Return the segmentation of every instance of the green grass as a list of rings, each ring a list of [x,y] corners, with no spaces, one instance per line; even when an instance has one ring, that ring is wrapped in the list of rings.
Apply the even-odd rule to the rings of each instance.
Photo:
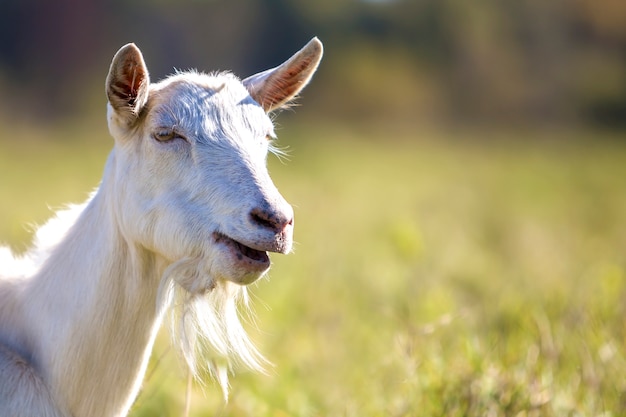
[[[214,382],[194,390],[191,416],[621,416],[626,412],[626,144],[599,134],[560,135],[556,141],[547,134],[492,134],[487,138],[465,135],[382,132],[355,133],[352,128],[283,129],[280,142],[291,147],[290,161],[283,163],[270,157],[271,173],[282,194],[296,206],[296,248],[291,256],[275,256],[270,278],[251,287],[258,328],[250,333],[275,366],[269,377],[244,371],[233,377],[230,401],[225,405]],[[81,200],[97,183],[109,143],[105,135],[92,140],[46,143],[36,139],[5,138],[0,144],[1,239],[23,248],[28,237],[20,224],[46,219],[46,206]],[[181,416],[185,392],[184,375],[163,336],[156,349],[149,375],[132,416]]]

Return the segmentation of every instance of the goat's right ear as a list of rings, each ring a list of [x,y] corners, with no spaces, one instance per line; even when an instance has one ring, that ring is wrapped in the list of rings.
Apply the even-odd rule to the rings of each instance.
[[[285,105],[295,97],[309,82],[320,63],[323,53],[323,46],[320,40],[316,36],[293,56],[278,67],[253,75],[242,81],[254,100],[261,105],[266,112],[270,112]]]
[[[106,81],[106,92],[108,100],[112,108],[120,119],[130,125],[136,119],[146,102],[148,97],[149,77],[148,71],[141,52],[134,43],[129,43],[121,48],[115,55],[112,61]]]

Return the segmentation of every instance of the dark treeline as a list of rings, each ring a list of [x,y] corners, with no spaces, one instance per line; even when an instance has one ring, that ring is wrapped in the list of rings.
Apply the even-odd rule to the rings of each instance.
[[[177,68],[230,69],[242,76],[276,65],[316,34],[325,42],[326,56],[314,87],[305,93],[307,105],[317,115],[347,120],[378,117],[382,119],[451,123],[576,123],[617,127],[626,125],[626,2],[619,0],[486,0],[478,1],[456,0],[265,0],[133,0],[3,0],[0,4],[0,95],[4,98],[0,110],[6,114],[26,112],[35,117],[55,118],[85,110],[85,102],[102,105],[102,86],[110,59],[119,46],[130,41],[136,42],[144,52],[153,79],[158,79]]]

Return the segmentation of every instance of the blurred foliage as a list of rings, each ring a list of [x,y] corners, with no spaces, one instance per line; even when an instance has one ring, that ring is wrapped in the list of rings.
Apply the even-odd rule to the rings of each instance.
[[[14,117],[58,118],[103,108],[102,84],[112,55],[122,44],[133,40],[143,49],[154,80],[160,78],[176,68],[231,69],[242,76],[277,65],[316,34],[325,42],[326,56],[313,89],[306,91],[307,115],[327,119],[459,124],[588,124],[613,127],[626,124],[626,3],[620,0],[563,0],[547,1],[487,0],[476,2],[457,0],[322,0],[313,2],[302,0],[133,0],[55,0],[3,0],[0,4],[0,96],[12,98],[0,104],[0,113]]]

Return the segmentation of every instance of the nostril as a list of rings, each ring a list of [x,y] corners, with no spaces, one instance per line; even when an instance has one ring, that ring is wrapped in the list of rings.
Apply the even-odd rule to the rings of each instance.
[[[252,222],[264,228],[270,229],[276,232],[280,232],[288,226],[293,224],[293,217],[288,218],[283,215],[279,213],[274,212],[270,210],[264,210],[260,208],[256,208],[250,211],[250,217]]]
[[[268,228],[274,228],[275,224],[272,220],[270,214],[259,209],[254,209],[250,214],[251,218],[253,222],[261,226]]]

